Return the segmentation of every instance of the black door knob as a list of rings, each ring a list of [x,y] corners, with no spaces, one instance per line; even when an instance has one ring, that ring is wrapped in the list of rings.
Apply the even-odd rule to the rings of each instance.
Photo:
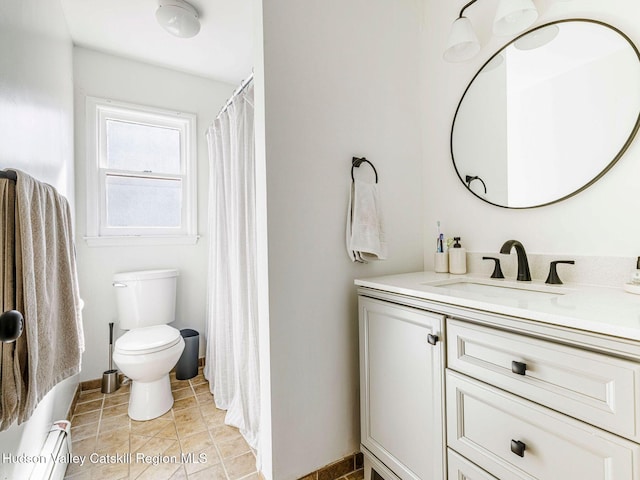
[[[23,331],[24,320],[23,315],[18,311],[14,310],[10,310],[0,314],[0,341],[7,343],[13,342],[18,338],[19,338]]]

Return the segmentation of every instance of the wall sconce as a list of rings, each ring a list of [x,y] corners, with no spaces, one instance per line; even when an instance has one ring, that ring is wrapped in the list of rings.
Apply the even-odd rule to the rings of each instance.
[[[534,23],[538,16],[538,12],[532,0],[500,0],[493,24],[493,34],[500,36],[507,36],[516,34],[521,32]],[[444,60],[448,62],[462,62],[472,59],[480,50],[480,44],[469,19],[464,16],[464,11],[478,0],[470,0],[461,10],[459,16],[454,22],[452,26],[446,48],[443,55]]]

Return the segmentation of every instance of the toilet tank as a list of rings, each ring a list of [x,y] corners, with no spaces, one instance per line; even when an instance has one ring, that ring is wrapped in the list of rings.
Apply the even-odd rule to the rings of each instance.
[[[178,271],[174,269],[166,269],[116,273],[113,278],[113,284],[116,294],[119,327],[125,330],[171,323],[175,320],[176,290]]]

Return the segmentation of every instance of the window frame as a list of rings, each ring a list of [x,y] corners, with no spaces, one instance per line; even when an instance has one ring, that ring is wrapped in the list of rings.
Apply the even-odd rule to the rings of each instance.
[[[107,245],[192,244],[197,243],[197,184],[196,173],[197,167],[196,114],[174,111],[96,97],[86,96],[87,142],[87,234],[85,239],[90,246]],[[182,188],[181,223],[180,227],[111,227],[107,225],[106,183],[109,176],[137,178],[180,180]],[[154,172],[116,169],[107,167],[107,157],[106,126],[108,120],[119,121],[179,130],[180,136],[180,173]]]

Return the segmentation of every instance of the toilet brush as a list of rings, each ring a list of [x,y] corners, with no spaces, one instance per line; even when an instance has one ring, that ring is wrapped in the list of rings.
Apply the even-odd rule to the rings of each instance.
[[[114,323],[110,321],[109,326],[109,370],[103,372],[101,393],[111,393],[119,389],[119,382],[118,373],[117,369],[113,369],[113,329]]]

